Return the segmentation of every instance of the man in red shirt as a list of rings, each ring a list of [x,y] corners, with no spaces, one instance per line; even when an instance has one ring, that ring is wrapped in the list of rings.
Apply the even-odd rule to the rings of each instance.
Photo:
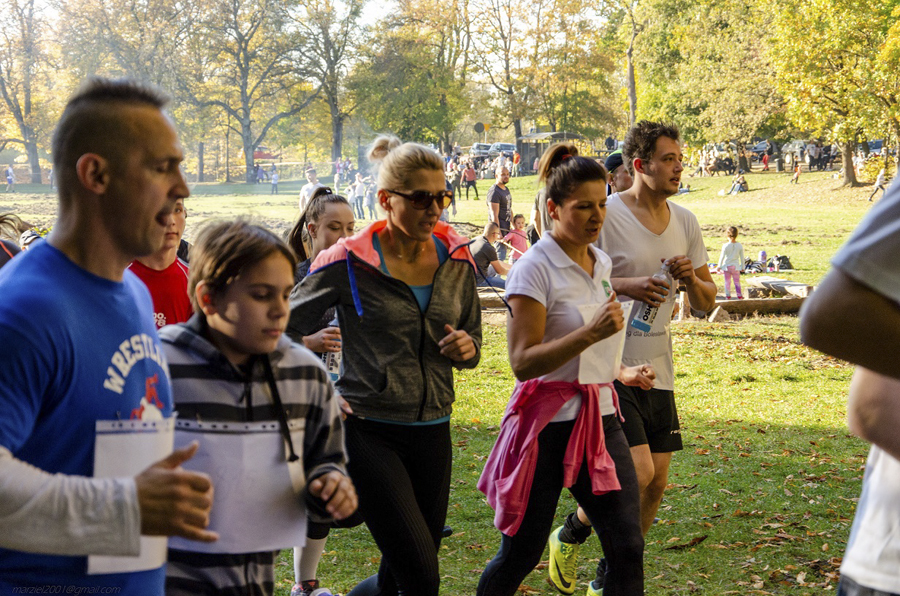
[[[177,199],[173,213],[169,217],[164,243],[161,249],[147,256],[137,258],[129,267],[146,285],[152,297],[154,308],[154,316],[157,328],[167,325],[186,321],[194,314],[188,293],[188,265],[176,256],[186,224],[186,211],[182,199]]]

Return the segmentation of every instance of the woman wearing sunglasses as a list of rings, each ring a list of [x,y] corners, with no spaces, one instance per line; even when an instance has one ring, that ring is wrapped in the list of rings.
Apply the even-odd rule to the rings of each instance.
[[[427,147],[384,136],[375,140],[368,159],[377,169],[378,201],[387,216],[318,255],[307,277],[293,290],[288,334],[301,337],[309,333],[326,309],[336,306],[342,334],[343,369],[336,388],[353,410],[344,423],[350,475],[359,492],[360,512],[383,555],[379,572],[354,588],[349,596],[394,595],[437,596],[440,580],[437,555],[448,504],[451,462],[449,421],[454,399],[452,368],[472,368],[479,362],[481,339],[480,305],[475,288],[474,264],[465,239],[438,218],[452,195],[445,188],[442,157]]]

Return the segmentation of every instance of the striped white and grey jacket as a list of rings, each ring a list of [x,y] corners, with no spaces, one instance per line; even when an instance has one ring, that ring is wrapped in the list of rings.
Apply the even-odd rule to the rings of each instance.
[[[346,475],[346,455],[339,406],[335,391],[321,360],[309,350],[282,335],[273,353],[252,358],[245,370],[236,368],[204,337],[205,317],[195,314],[188,322],[164,327],[159,332],[171,376],[173,400],[180,419],[204,421],[269,421],[278,419],[271,390],[265,376],[262,358],[268,358],[288,420],[305,419],[302,456],[307,482],[325,473],[336,470]],[[199,554],[170,549],[166,583],[166,595],[207,593],[212,587],[217,594],[270,595],[274,589],[274,553]],[[306,503],[313,517],[323,521],[324,506],[307,496]],[[265,507],[265,503],[253,504],[253,488],[248,486],[247,507]]]

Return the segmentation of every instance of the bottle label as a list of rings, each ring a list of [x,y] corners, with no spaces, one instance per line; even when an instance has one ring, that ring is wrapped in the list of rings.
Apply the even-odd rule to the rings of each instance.
[[[342,356],[342,352],[327,352],[323,357],[326,369],[333,383],[336,382],[340,377]]]
[[[656,308],[644,303],[637,314],[631,321],[631,326],[636,329],[645,333],[649,333],[651,330],[659,308]]]

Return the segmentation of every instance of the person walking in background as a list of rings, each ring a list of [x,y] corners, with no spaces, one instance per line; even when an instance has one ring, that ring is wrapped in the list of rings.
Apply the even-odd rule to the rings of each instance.
[[[528,244],[525,230],[527,225],[524,214],[516,214],[513,218],[513,227],[508,234],[502,238],[502,243],[508,243],[512,248],[512,262],[514,263],[525,254],[528,248]]]
[[[279,175],[274,169],[271,173],[271,194],[276,195],[278,194],[278,187]]]
[[[881,189],[883,197],[885,190],[885,170],[883,167],[879,172],[875,183],[875,187],[868,200],[870,202],[872,201],[876,193]]]
[[[466,191],[466,200],[469,200],[469,188],[474,189],[477,201],[479,198],[478,191],[476,182],[477,174],[472,162],[468,161],[462,175]]]
[[[490,187],[487,196],[489,222],[495,223],[499,226],[501,237],[509,233],[512,226],[512,204],[511,193],[507,186],[510,178],[510,173],[508,168],[501,166],[496,169],[496,183]],[[500,244],[497,249],[499,260],[506,261],[507,248]]]
[[[364,204],[365,202],[366,186],[361,173],[357,172],[355,176],[355,182],[350,188],[350,195],[352,198],[355,215],[361,220],[365,219],[365,211]]]
[[[740,281],[740,274],[744,267],[744,254],[742,245],[736,241],[738,234],[738,229],[732,225],[727,231],[727,242],[723,244],[718,263],[718,269],[724,274],[724,279],[725,295],[726,299],[731,299],[730,291],[732,280],[734,284],[737,299],[743,299],[742,291]]]
[[[13,169],[12,164],[9,164],[5,171],[6,185],[5,192],[14,192],[14,188],[15,178]]]
[[[796,154],[793,160],[794,168],[793,175],[790,182],[798,185],[801,171],[801,165],[802,163],[800,158]]]
[[[314,168],[309,168],[306,172],[307,183],[301,188],[299,198],[299,209],[301,213],[305,210],[306,206],[316,189],[324,186],[318,181],[317,172]]]

